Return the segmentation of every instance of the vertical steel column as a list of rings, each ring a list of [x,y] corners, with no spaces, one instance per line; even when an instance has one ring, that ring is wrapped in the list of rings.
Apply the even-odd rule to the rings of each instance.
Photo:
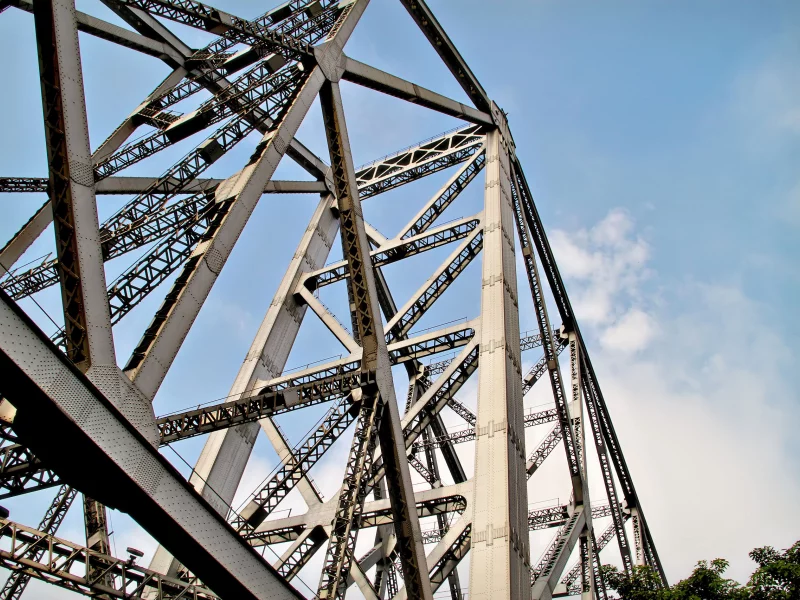
[[[582,372],[579,341],[577,335],[573,332],[567,333],[570,356],[570,379],[572,399],[570,406],[570,415],[578,458],[584,483],[588,481],[586,448],[582,398]],[[593,600],[596,596],[595,584],[593,575],[594,553],[593,536],[591,519],[587,519],[585,527],[579,538],[581,569],[581,596],[583,600]],[[588,504],[588,489],[584,489],[584,501]]]
[[[633,531],[635,558],[635,565],[640,566],[645,565],[646,562],[643,544],[642,526],[638,508],[635,507],[630,509],[631,519]]]
[[[35,0],[33,10],[39,59],[47,153],[49,169],[49,193],[53,212],[58,271],[61,285],[68,356],[114,402],[118,401],[119,392],[114,393],[118,376],[112,337],[95,195],[93,165],[90,151],[74,0]],[[87,547],[105,554],[110,554],[105,507],[85,496],[84,503]]]
[[[369,244],[366,235],[338,82],[329,80],[321,88],[320,97],[340,218],[341,240],[350,275],[348,283],[352,298],[351,313],[355,314],[356,335],[363,349],[362,369],[376,373],[376,390],[364,390],[345,481],[332,527],[330,543],[320,583],[320,598],[343,597],[355,542],[354,517],[360,512],[366,492],[366,484],[371,468],[375,442],[379,440],[394,520],[398,551],[403,567],[405,583],[411,597],[428,599],[432,597],[402,431],[380,312],[374,273],[369,256]]]
[[[49,175],[49,189],[53,212],[59,275],[61,282],[68,356],[85,373],[93,363],[115,364],[100,243],[92,164],[89,142],[74,2],[70,0],[35,0],[34,17],[39,58]]]
[[[527,495],[524,448],[524,420],[522,399],[519,326],[515,254],[513,237],[514,225],[510,186],[509,149],[512,140],[499,129],[487,134],[481,314],[480,364],[476,432],[471,571],[469,600],[530,598],[529,541],[527,521]]]

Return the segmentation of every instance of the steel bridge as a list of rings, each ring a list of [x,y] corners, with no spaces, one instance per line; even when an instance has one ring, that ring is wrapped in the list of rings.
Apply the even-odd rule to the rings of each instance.
[[[608,546],[626,571],[647,564],[666,579],[606,402],[515,147],[506,115],[491,99],[423,0],[399,0],[469,98],[467,105],[348,57],[344,49],[369,0],[291,0],[250,21],[193,0],[101,0],[130,27],[124,28],[76,10],[73,0],[0,0],[0,9],[31,12],[38,53],[48,173],[40,178],[0,177],[0,192],[39,194],[47,200],[0,250],[0,498],[12,498],[51,487],[53,502],[36,528],[0,518],[0,565],[11,571],[0,598],[19,598],[31,578],[100,598],[342,598],[354,587],[364,598],[541,599],[572,595],[606,599],[600,553]],[[258,202],[280,201],[276,194],[309,194],[320,199],[225,400],[157,416],[152,402]],[[78,31],[163,61],[171,72],[94,151],[90,150]],[[458,119],[459,127],[361,167],[353,163],[339,82],[350,82]],[[411,220],[387,237],[363,219],[362,202],[444,170],[450,177]],[[469,320],[420,330],[423,317],[479,254],[481,310]],[[161,544],[148,568],[111,554],[106,507],[125,512]],[[343,356],[286,372],[286,361],[303,321],[317,318],[343,347]],[[444,246],[449,253],[411,297],[398,304],[383,268]],[[258,435],[265,434],[281,463],[238,512],[230,507]],[[156,289],[164,299],[123,367],[115,352],[113,328]],[[560,447],[565,459],[564,487],[570,500],[549,506],[529,505],[528,492],[545,460]],[[338,493],[324,501],[310,474],[337,438],[353,436]],[[59,285],[64,321],[49,338],[16,302]],[[296,138],[299,125],[319,97],[329,155],[320,159]],[[205,445],[188,481],[159,449],[194,436],[205,436]],[[124,170],[180,143],[188,153],[156,177],[127,177]],[[225,179],[209,178],[206,170],[247,138],[258,141],[245,165]],[[297,411],[323,416],[305,439],[292,445],[277,424],[283,414]],[[440,218],[468,186],[482,183],[483,205],[477,214],[445,222]],[[85,522],[85,541],[57,538],[58,528],[77,497]],[[32,264],[19,260],[52,222],[55,239],[53,254]],[[165,25],[172,22],[214,34],[212,43],[193,50]],[[346,326],[320,299],[320,289],[338,285],[350,308]],[[285,155],[310,175],[307,181],[275,180],[272,175]],[[98,220],[97,195],[125,195],[124,206],[103,222]],[[140,257],[113,282],[106,282],[104,264],[135,251]],[[549,406],[526,410],[526,396],[537,384],[552,391]],[[519,310],[530,301],[539,330],[520,334]],[[405,403],[396,398],[392,367],[400,365],[409,376]],[[285,517],[282,503],[296,488],[309,510]],[[463,398],[463,385],[477,372],[477,408]],[[588,473],[602,481],[605,497],[589,499]],[[315,591],[297,586],[301,573],[319,578]],[[325,264],[335,244],[341,244],[342,261]],[[551,531],[549,544],[531,543],[542,529]],[[474,449],[474,464],[464,464],[465,443]],[[517,269],[523,269],[529,289],[518,289]],[[265,559],[264,548],[278,547],[275,561]],[[525,443],[534,427],[538,444]],[[204,131],[202,143],[185,140]]]

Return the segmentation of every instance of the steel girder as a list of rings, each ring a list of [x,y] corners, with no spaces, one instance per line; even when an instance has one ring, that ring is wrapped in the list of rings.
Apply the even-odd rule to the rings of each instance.
[[[37,529],[47,535],[55,535],[72,503],[77,495],[77,490],[66,485],[62,485],[42,519]],[[5,600],[17,600],[25,590],[32,576],[30,573],[17,570],[13,570],[0,591],[0,599]],[[43,546],[34,546],[26,553],[17,556],[34,561],[41,561],[47,549]],[[17,566],[13,564],[12,569]]]
[[[103,0],[139,34],[74,11],[67,0],[59,0],[74,28],[165,60],[174,70],[92,155],[80,148],[81,162],[94,174],[84,183],[95,193],[135,194],[134,198],[100,227],[97,239],[83,244],[94,251],[92,267],[154,242],[154,246],[113,284],[77,273],[73,281],[91,287],[89,316],[106,332],[173,272],[183,269],[125,369],[124,379],[114,365],[110,384],[90,369],[88,376],[112,404],[122,403],[116,425],[131,421],[156,446],[199,435],[210,436],[191,479],[218,524],[225,515],[251,546],[291,542],[275,565],[277,576],[293,580],[328,543],[320,590],[323,596],[341,597],[353,583],[368,597],[426,597],[448,580],[451,598],[461,599],[457,564],[472,552],[471,597],[527,597],[530,584],[535,598],[580,593],[605,597],[596,554],[617,537],[626,569],[631,566],[625,521],[633,520],[637,562],[661,566],[591,362],[515,151],[505,115],[492,102],[424,2],[401,0],[475,105],[475,109],[345,56],[342,49],[367,2],[293,0],[249,22],[192,0]],[[151,402],[259,196],[264,192],[321,193],[322,199],[226,401],[154,419],[150,409],[134,419],[129,405]],[[183,567],[160,547],[149,571],[51,537],[75,492],[65,484],[37,530],[0,522],[1,535],[16,535],[22,545],[1,559],[11,569],[93,596],[119,596],[145,590],[159,597],[213,597],[208,589],[170,576],[197,570],[197,557],[176,545]],[[357,169],[353,167],[338,88],[340,78],[415,103],[470,123]],[[31,434],[22,413],[9,430],[0,477],[11,495],[75,479]],[[360,202],[450,167],[458,167],[448,181],[397,234],[388,239],[362,220]],[[415,334],[417,323],[482,251],[484,311],[475,321]],[[46,259],[24,272],[12,265],[48,222],[48,202],[0,253],[5,278],[0,285],[19,298],[69,278],[58,273],[72,263]],[[283,376],[287,354],[309,307],[349,351],[347,358]],[[570,504],[529,512],[524,506],[525,481],[561,443],[565,448],[573,490]],[[459,246],[420,289],[398,309],[381,267],[450,243]],[[259,428],[264,431],[282,460],[278,470],[238,514],[229,507]],[[352,423],[356,430],[343,488],[334,499],[324,503],[307,474]],[[219,129],[159,178],[130,178],[114,174],[213,125]],[[332,169],[292,138],[301,119],[320,90]],[[519,336],[512,222],[516,226],[540,333]],[[203,179],[204,171],[256,129],[263,137],[248,166],[228,179]],[[334,402],[309,436],[291,447],[272,418],[326,402]],[[486,169],[485,208],[476,216],[437,226],[435,222]],[[587,508],[585,430],[593,437],[609,503]],[[319,289],[343,281],[349,293],[351,330],[317,296]],[[154,15],[220,35],[203,49],[191,50]],[[554,392],[555,408],[523,413],[522,398],[546,372]],[[559,527],[559,534],[529,575],[528,528]],[[272,182],[274,166],[287,153],[317,178],[317,182]],[[308,515],[266,521],[295,486],[310,508]],[[404,364],[410,378],[406,415],[398,415],[389,368]],[[58,188],[30,178],[0,179],[0,191],[49,191],[55,202]],[[454,396],[480,365],[478,413]],[[468,482],[455,447],[464,441],[476,441],[476,476]],[[523,428],[557,422],[525,461]],[[352,554],[358,530],[377,526],[376,546],[360,560]],[[213,96],[185,115],[172,108],[205,88]],[[541,346],[545,354],[523,377],[519,352]],[[345,261],[323,267],[340,225]],[[557,332],[551,327],[544,295],[550,290],[563,324]],[[471,427],[448,432],[441,417],[447,407]],[[570,347],[570,385],[563,378],[557,357]],[[421,365],[420,358],[458,349],[460,356]],[[431,491],[411,491],[409,463]],[[596,541],[591,520],[609,517],[612,523]],[[443,497],[447,477],[464,487],[457,496]],[[45,115],[57,115],[57,102],[45,89]],[[141,126],[152,129],[143,138],[121,146]],[[46,545],[54,562],[46,574],[40,549]],[[78,563],[87,564],[85,578],[66,575]],[[579,562],[559,580],[574,547]],[[4,591],[18,596],[25,583],[19,578]],[[95,353],[102,366],[114,360],[112,351]],[[420,531],[419,519],[434,519],[438,527]],[[496,472],[507,473],[501,486],[490,483]],[[14,6],[33,11],[29,0],[15,0]],[[61,337],[69,352],[80,339]],[[426,559],[421,544],[435,544]],[[378,306],[388,321],[384,333]],[[81,116],[66,118],[80,128]]]
[[[4,373],[1,392],[17,409],[14,424],[15,430],[38,455],[57,468],[64,478],[93,496],[129,512],[149,531],[174,547],[179,545],[185,562],[195,571],[204,573],[204,581],[209,586],[247,598],[299,597],[244,541],[239,538],[151,444],[86,377],[66,358],[7,296],[0,292],[0,359]],[[106,579],[97,574],[96,569],[106,570],[102,558],[95,563],[89,556],[86,578]],[[81,461],[93,463],[105,476],[99,479],[81,467]],[[62,452],[67,443],[74,449],[72,453]]]

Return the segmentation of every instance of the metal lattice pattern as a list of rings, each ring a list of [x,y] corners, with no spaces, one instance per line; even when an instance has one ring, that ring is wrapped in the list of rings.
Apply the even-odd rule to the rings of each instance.
[[[49,200],[0,251],[2,306],[59,284],[64,307],[64,328],[53,337],[92,385],[152,448],[197,436],[210,436],[185,493],[214,509],[232,540],[250,552],[285,543],[271,567],[261,560],[254,576],[274,583],[273,597],[296,597],[288,582],[299,582],[324,548],[317,598],[343,598],[354,585],[368,598],[464,598],[458,566],[470,556],[470,597],[536,598],[584,594],[606,599],[599,554],[616,537],[625,570],[643,562],[664,573],[584,340],[514,146],[506,115],[493,103],[423,0],[400,0],[475,107],[468,106],[349,58],[342,50],[368,4],[368,0],[290,0],[250,21],[194,0],[103,0],[134,32],[75,11],[72,0],[19,1],[16,6],[35,15],[49,172],[47,178],[0,177],[0,192],[48,194]],[[96,598],[227,598],[226,559],[209,550],[202,561],[151,526],[148,530],[176,556],[157,565],[178,578],[109,555],[104,500],[122,506],[129,499],[77,476],[48,444],[70,445],[53,431],[47,440],[29,434],[13,384],[17,371],[1,381],[0,498],[61,485],[37,529],[0,519],[0,564],[13,572],[0,594],[1,599],[19,598],[31,577]],[[228,398],[153,418],[145,414],[262,193],[319,193],[322,197]],[[86,116],[82,91],[64,82],[81,80],[80,55],[60,37],[79,30],[165,60],[172,71],[87,159],[88,141],[73,137]],[[460,126],[355,169],[339,86],[340,78],[467,122]],[[365,222],[361,202],[450,169],[439,190],[388,239]],[[122,371],[110,373],[96,340],[124,318],[170,279],[174,281]],[[482,299],[493,299],[478,316],[419,331],[422,320],[480,254],[483,262]],[[283,370],[303,319],[318,317],[345,348],[345,354],[290,373]],[[569,503],[513,512],[526,501],[525,483],[560,445],[565,449]],[[450,254],[405,302],[396,304],[383,268],[446,246]],[[263,431],[281,458],[278,466],[237,512],[230,507],[235,491],[259,431]],[[353,432],[340,490],[325,502],[309,475],[339,438]],[[294,137],[311,103],[319,95],[331,166]],[[53,537],[78,491],[84,492],[88,544],[76,544]],[[90,236],[84,206],[93,206],[95,193],[133,196]],[[262,136],[246,163],[224,179],[210,179],[203,173],[254,135]],[[468,443],[504,477],[496,489],[464,471],[459,454]],[[318,413],[310,433],[290,445],[276,420],[315,407]],[[458,203],[468,186],[483,187],[484,211],[441,224],[443,214]],[[517,291],[516,257],[522,259],[538,331],[517,332],[525,294]],[[20,257],[52,219],[55,225],[55,253],[22,265]],[[315,182],[272,181],[273,169],[286,154],[309,173]],[[170,21],[216,35],[203,49],[190,49],[163,22]],[[551,406],[524,410],[523,399],[546,374],[552,394]],[[161,519],[176,517],[148,495],[159,482],[142,481],[133,495]],[[103,264],[138,250],[138,259],[111,283],[102,278]],[[348,327],[318,296],[346,291]],[[488,521],[473,510],[489,492],[508,512]],[[585,480],[593,468],[603,476],[605,499],[589,502]],[[404,415],[394,397],[395,365],[409,376]],[[529,531],[557,530],[549,545],[529,551]],[[301,494],[309,512],[281,517],[292,492]],[[552,423],[534,448],[525,448],[523,430]],[[179,145],[189,150],[172,165],[160,165],[163,150]],[[356,557],[356,540],[367,531],[375,532],[373,547]],[[268,597],[244,577],[236,597]],[[479,371],[477,409],[462,390]],[[125,177],[132,165],[156,169],[160,177]],[[344,260],[325,264],[337,235]],[[525,370],[521,353],[542,347],[542,354]],[[86,426],[77,407],[68,405],[70,425]],[[569,347],[570,373],[562,373],[559,357]],[[144,462],[131,467],[134,479],[152,471]],[[508,581],[494,581],[486,566],[508,574]],[[13,337],[3,330],[0,335],[4,358]],[[467,425],[448,430],[448,413]],[[594,520],[611,522],[596,539]],[[82,464],[109,459],[95,450]],[[588,464],[586,437],[593,439],[592,465]]]

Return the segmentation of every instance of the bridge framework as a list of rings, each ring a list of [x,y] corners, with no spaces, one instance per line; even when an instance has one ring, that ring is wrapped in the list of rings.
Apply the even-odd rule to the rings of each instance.
[[[469,598],[606,597],[599,554],[613,540],[624,570],[647,563],[667,582],[603,394],[524,172],[505,113],[492,101],[423,0],[400,0],[473,104],[466,105],[350,58],[343,49],[367,6],[368,0],[292,0],[250,21],[193,0],[102,0],[133,29],[120,27],[75,10],[74,0],[13,0],[0,3],[34,14],[49,172],[46,178],[0,177],[0,192],[47,193],[47,201],[0,251],[0,395],[0,498],[58,487],[53,503],[36,529],[0,518],[0,565],[12,570],[0,598],[19,598],[31,577],[98,597],[293,598],[305,595],[294,584],[313,567],[315,553],[325,549],[315,598],[341,598],[354,586],[367,598],[430,598],[442,588],[455,600],[466,596],[459,564],[469,555]],[[282,193],[316,193],[320,200],[225,401],[157,417],[151,403],[261,196]],[[90,151],[78,31],[163,60],[173,70],[94,152]],[[461,120],[465,125],[359,168],[354,167],[339,82],[351,82]],[[364,220],[362,202],[448,168],[453,174],[408,223],[389,239]],[[481,253],[481,313],[465,323],[419,330],[422,317]],[[161,544],[148,569],[111,555],[105,507],[126,511]],[[309,310],[337,338],[346,355],[286,373],[287,358]],[[124,367],[117,367],[112,327],[176,272],[165,298]],[[381,268],[446,245],[455,248],[413,295],[399,307]],[[543,462],[559,445],[565,450],[569,503],[530,511],[527,492]],[[230,507],[257,437],[263,431],[281,463],[239,511]],[[325,502],[309,473],[335,441],[354,430],[341,489]],[[60,286],[65,324],[49,339],[15,302],[56,284]],[[159,177],[126,177],[119,172],[205,130],[211,134]],[[320,99],[330,164],[316,156],[294,136],[316,97]],[[163,446],[200,434],[207,440],[188,481],[158,451]],[[260,139],[246,165],[225,179],[204,178],[202,173],[247,137]],[[276,423],[282,414],[327,407],[311,434],[293,446]],[[443,223],[441,217],[482,174],[484,207],[475,215]],[[80,491],[86,529],[83,545],[56,538],[57,529]],[[32,265],[13,266],[52,221],[56,253]],[[338,283],[347,290],[349,329],[320,299],[320,289]],[[191,49],[163,23],[178,22],[217,35],[204,49]],[[526,413],[523,398],[540,379],[548,379],[554,407]],[[285,154],[307,171],[314,181],[276,181],[272,175]],[[106,282],[104,263],[143,248],[143,256],[113,282]],[[132,195],[118,212],[99,224],[97,195]],[[309,508],[306,514],[277,518],[277,509],[295,487]],[[518,322],[521,298],[529,293],[539,331],[522,335]],[[409,376],[404,412],[396,399],[392,367],[400,364]],[[455,397],[476,370],[478,398],[475,412]],[[589,501],[589,468],[602,477],[606,499]],[[526,447],[526,428],[553,423],[536,448]],[[555,528],[548,546],[532,549],[530,532]],[[474,467],[470,477],[457,448],[474,442]],[[183,115],[175,108],[203,90],[211,96]],[[524,373],[522,352],[541,347],[541,358]],[[451,410],[467,427],[449,431],[444,417]],[[375,535],[366,554],[356,548],[360,532]],[[344,260],[325,264],[338,237]],[[529,290],[517,288],[518,264],[522,263]],[[263,549],[278,546],[277,560],[266,561]],[[601,519],[611,519],[600,535],[594,525]]]

